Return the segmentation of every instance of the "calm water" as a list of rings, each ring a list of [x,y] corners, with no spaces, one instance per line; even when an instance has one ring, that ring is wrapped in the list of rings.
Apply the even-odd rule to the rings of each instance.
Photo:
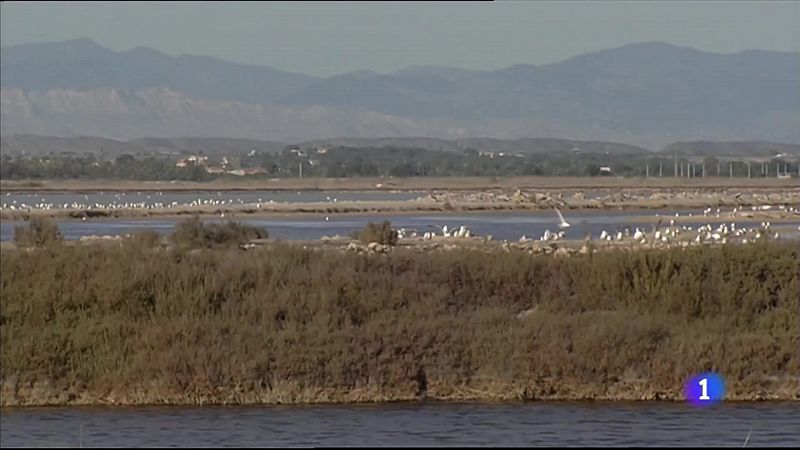
[[[521,213],[438,215],[331,215],[329,222],[322,217],[285,218],[277,219],[257,219],[240,216],[236,219],[249,224],[265,227],[272,238],[289,240],[304,239],[318,239],[324,236],[345,236],[364,227],[369,221],[378,222],[388,219],[395,228],[404,228],[408,230],[416,230],[421,234],[427,231],[435,231],[441,236],[442,226],[446,225],[451,229],[464,225],[476,236],[492,235],[495,240],[516,240],[523,236],[539,239],[546,229],[557,231],[558,217],[551,210]],[[651,212],[631,211],[613,212],[565,212],[565,217],[573,225],[566,230],[566,239],[581,239],[589,232],[596,239],[604,229],[608,232],[622,231],[625,227],[633,230],[637,226],[647,231],[651,230],[651,224],[635,223],[633,217],[655,214]],[[58,224],[66,239],[78,239],[82,236],[93,235],[121,235],[145,228],[153,229],[163,234],[171,232],[178,219],[108,220],[65,221]],[[22,222],[4,221],[0,224],[0,240],[6,241],[12,239],[14,226]],[[697,222],[680,224],[696,228],[704,223],[701,211],[691,211],[698,218]],[[782,233],[785,238],[799,237],[800,232]],[[800,222],[785,223],[797,231]],[[738,226],[754,227],[759,224],[741,222]],[[661,212],[666,224],[674,211],[669,214]],[[684,210],[679,212],[683,217],[690,211]]]
[[[491,444],[509,446],[742,446],[750,434],[747,446],[800,446],[800,407],[797,403],[727,404],[707,409],[697,409],[684,404],[536,403],[532,404],[414,404],[367,406],[228,408],[85,408],[3,410],[0,438],[1,446],[130,446],[141,447],[164,446],[180,447],[235,446],[486,446]]]

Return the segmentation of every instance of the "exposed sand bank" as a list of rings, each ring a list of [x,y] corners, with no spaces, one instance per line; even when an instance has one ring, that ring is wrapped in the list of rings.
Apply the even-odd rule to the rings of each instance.
[[[669,189],[634,189],[594,191],[589,195],[581,190],[574,192],[555,190],[540,191],[524,190],[505,191],[501,189],[489,191],[467,192],[435,191],[409,201],[356,201],[279,203],[271,202],[217,205],[189,205],[136,207],[98,207],[87,206],[79,208],[1,208],[0,220],[27,220],[30,216],[41,215],[63,220],[70,219],[115,218],[171,218],[190,215],[238,217],[249,216],[260,217],[303,214],[312,215],[353,214],[407,214],[420,213],[529,211],[548,210],[557,207],[563,210],[630,210],[711,209],[709,216],[716,218],[717,209],[737,210],[742,220],[769,217],[775,220],[793,217],[796,210],[800,208],[800,187],[756,190],[716,189],[673,190]]]

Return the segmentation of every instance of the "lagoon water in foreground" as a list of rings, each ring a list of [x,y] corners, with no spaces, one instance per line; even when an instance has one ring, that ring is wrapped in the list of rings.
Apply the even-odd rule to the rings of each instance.
[[[338,406],[235,408],[223,407],[183,408],[165,407],[143,408],[54,408],[6,409],[2,411],[1,446],[172,446],[176,447],[205,446],[420,446],[484,446],[493,444],[507,446],[734,446],[800,446],[800,405],[793,403],[726,404],[700,409],[685,404],[576,402],[570,403],[487,404],[401,404],[370,406]]]
[[[557,231],[558,219],[554,211],[534,211],[506,213],[482,213],[398,215],[333,215],[326,221],[324,217],[260,218],[242,216],[235,219],[249,224],[268,228],[271,238],[292,240],[301,239],[318,239],[324,236],[345,236],[364,227],[370,221],[377,222],[388,220],[397,228],[416,230],[421,234],[427,231],[436,231],[441,235],[441,227],[446,224],[451,230],[463,225],[469,227],[476,236],[492,235],[496,239],[516,240],[525,235],[529,238],[539,239],[546,229]],[[634,221],[636,217],[661,215],[667,222],[676,212],[685,217],[690,213],[694,214],[696,221],[680,223],[695,228],[706,223],[702,216],[702,210],[630,211],[572,211],[564,213],[573,226],[566,230],[566,239],[581,239],[588,233],[597,239],[603,230],[610,232],[627,228],[632,230],[637,226],[647,231],[651,231],[652,225]],[[90,235],[122,235],[142,229],[151,229],[161,233],[171,233],[178,218],[133,220],[101,219],[82,221],[62,221],[59,226],[65,238],[71,240]],[[22,223],[17,221],[3,221],[0,225],[0,240],[7,241],[13,239],[13,227]],[[793,230],[800,226],[800,221],[793,221],[784,224],[791,225]],[[740,226],[754,227],[758,224],[739,222]],[[786,233],[785,238],[793,237],[795,233]]]

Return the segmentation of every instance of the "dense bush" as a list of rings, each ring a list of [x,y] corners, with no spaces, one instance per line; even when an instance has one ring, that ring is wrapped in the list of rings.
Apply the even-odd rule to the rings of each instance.
[[[238,222],[228,221],[221,223],[204,223],[197,217],[177,222],[172,238],[173,243],[179,246],[193,248],[238,245],[244,244],[254,239],[268,238],[268,233],[265,229]]]
[[[375,242],[385,245],[396,245],[398,239],[398,235],[397,231],[393,229],[389,221],[384,221],[382,224],[376,224],[369,222],[358,234],[358,238],[362,243],[367,244]]]
[[[32,217],[26,225],[19,225],[14,228],[14,241],[16,245],[22,247],[43,246],[51,243],[63,241],[63,237],[56,223],[45,217]]]
[[[3,251],[0,269],[0,379],[3,383],[2,404],[64,402],[84,396],[95,401],[146,402],[284,402],[409,399],[426,386],[429,394],[439,398],[653,398],[656,392],[679,398],[686,378],[709,369],[725,375],[728,399],[797,395],[800,304],[800,243],[788,242],[669,250],[611,251],[561,258],[513,252],[459,251],[420,253],[412,248],[381,256],[270,246],[243,253],[229,248],[183,252],[121,246],[60,246],[29,252]]]

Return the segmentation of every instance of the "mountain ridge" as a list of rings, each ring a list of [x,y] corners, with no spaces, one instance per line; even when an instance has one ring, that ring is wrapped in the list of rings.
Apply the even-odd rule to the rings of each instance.
[[[392,135],[449,138],[485,136],[504,139],[546,135],[572,139],[613,141],[654,148],[679,140],[776,141],[800,144],[800,52],[781,52],[753,49],[723,54],[660,42],[635,43],[539,65],[517,64],[493,72],[435,66],[413,66],[386,74],[361,70],[329,77],[316,77],[260,66],[229,62],[209,56],[187,55],[172,56],[143,46],[116,53],[85,38],[59,43],[28,44],[2,48],[1,74],[3,134],[101,135],[118,138],[201,135],[213,127],[212,135],[284,141],[307,140],[333,136],[374,137]],[[131,114],[114,122],[107,118],[117,110],[103,108],[123,105]],[[175,107],[174,97],[179,96],[182,107]],[[171,130],[154,118],[170,124]]]

